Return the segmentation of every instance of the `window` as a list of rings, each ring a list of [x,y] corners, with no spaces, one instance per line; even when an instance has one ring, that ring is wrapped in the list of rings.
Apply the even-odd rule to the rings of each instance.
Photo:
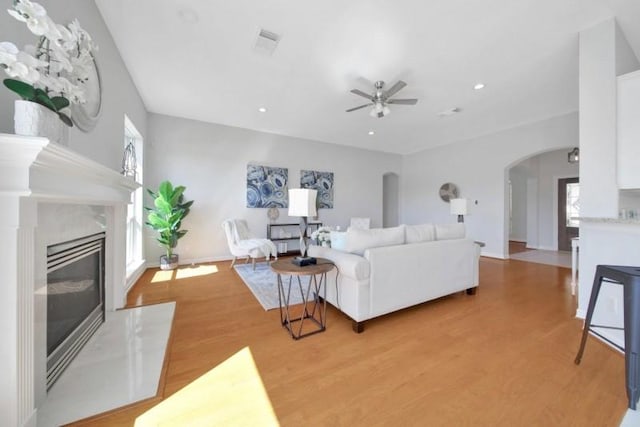
[[[143,250],[142,246],[143,236],[143,190],[142,186],[133,192],[131,202],[127,208],[126,239],[126,253],[127,275],[128,279],[143,263]],[[140,134],[130,120],[125,115],[124,149],[131,143],[134,148],[136,163],[136,175],[135,179],[138,183],[143,184],[143,140]]]
[[[566,183],[566,227],[579,227],[579,220],[577,219],[580,215],[579,192],[579,183]]]

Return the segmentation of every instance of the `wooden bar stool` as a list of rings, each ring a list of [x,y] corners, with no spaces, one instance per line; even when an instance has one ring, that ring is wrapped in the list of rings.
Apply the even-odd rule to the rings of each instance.
[[[588,334],[591,332],[624,352],[625,356],[626,388],[629,408],[635,410],[640,393],[640,271],[640,267],[603,265],[597,265],[591,295],[585,320],[580,347],[575,360],[576,365],[580,363],[584,350]],[[612,283],[623,286],[624,302],[624,328],[590,324],[602,282]],[[593,328],[624,329],[625,344],[624,349],[592,329]]]

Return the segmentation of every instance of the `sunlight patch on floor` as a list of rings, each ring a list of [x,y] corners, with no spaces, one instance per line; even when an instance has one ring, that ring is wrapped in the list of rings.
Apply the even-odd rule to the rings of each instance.
[[[135,423],[135,427],[160,426],[174,427],[183,426],[280,426],[257,369],[249,347],[246,347],[222,363],[138,417]]]
[[[173,276],[173,271],[171,270],[167,270],[165,271],[157,271],[154,275],[151,281],[151,283],[156,283],[168,281],[172,280]]]
[[[197,265],[199,266],[191,267],[179,268],[176,273],[176,279],[181,279],[212,274],[219,272],[217,265]]]
[[[151,283],[159,283],[168,281],[195,277],[208,275],[217,273],[219,270],[216,265],[199,265],[197,266],[189,266],[181,267],[176,270],[161,270],[156,272],[151,280]]]

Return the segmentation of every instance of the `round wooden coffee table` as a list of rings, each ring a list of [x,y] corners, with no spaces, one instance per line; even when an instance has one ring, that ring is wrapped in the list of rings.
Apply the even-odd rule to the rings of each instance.
[[[317,258],[317,264],[302,266],[294,265],[291,259],[281,259],[274,262],[270,265],[272,270],[277,274],[281,323],[289,332],[292,338],[296,340],[326,330],[326,274],[335,266],[332,262],[323,258]],[[291,292],[299,292],[302,300],[301,307],[291,306]],[[306,287],[303,283],[302,277],[307,277]],[[283,276],[289,277],[283,280]]]

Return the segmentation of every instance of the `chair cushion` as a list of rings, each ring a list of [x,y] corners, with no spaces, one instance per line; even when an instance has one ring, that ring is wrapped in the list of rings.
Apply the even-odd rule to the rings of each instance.
[[[405,225],[405,239],[407,244],[414,243],[422,242],[426,242],[435,240],[435,229],[433,224],[422,224],[418,225]]]
[[[346,251],[352,253],[363,255],[365,250],[370,248],[386,246],[390,246],[404,244],[405,240],[405,226],[402,225],[397,227],[372,229],[365,230],[353,228],[349,228],[347,232],[347,244]]]
[[[435,225],[435,234],[437,240],[442,240],[461,239],[465,238],[465,227],[464,223],[455,223],[451,224],[439,224]]]

